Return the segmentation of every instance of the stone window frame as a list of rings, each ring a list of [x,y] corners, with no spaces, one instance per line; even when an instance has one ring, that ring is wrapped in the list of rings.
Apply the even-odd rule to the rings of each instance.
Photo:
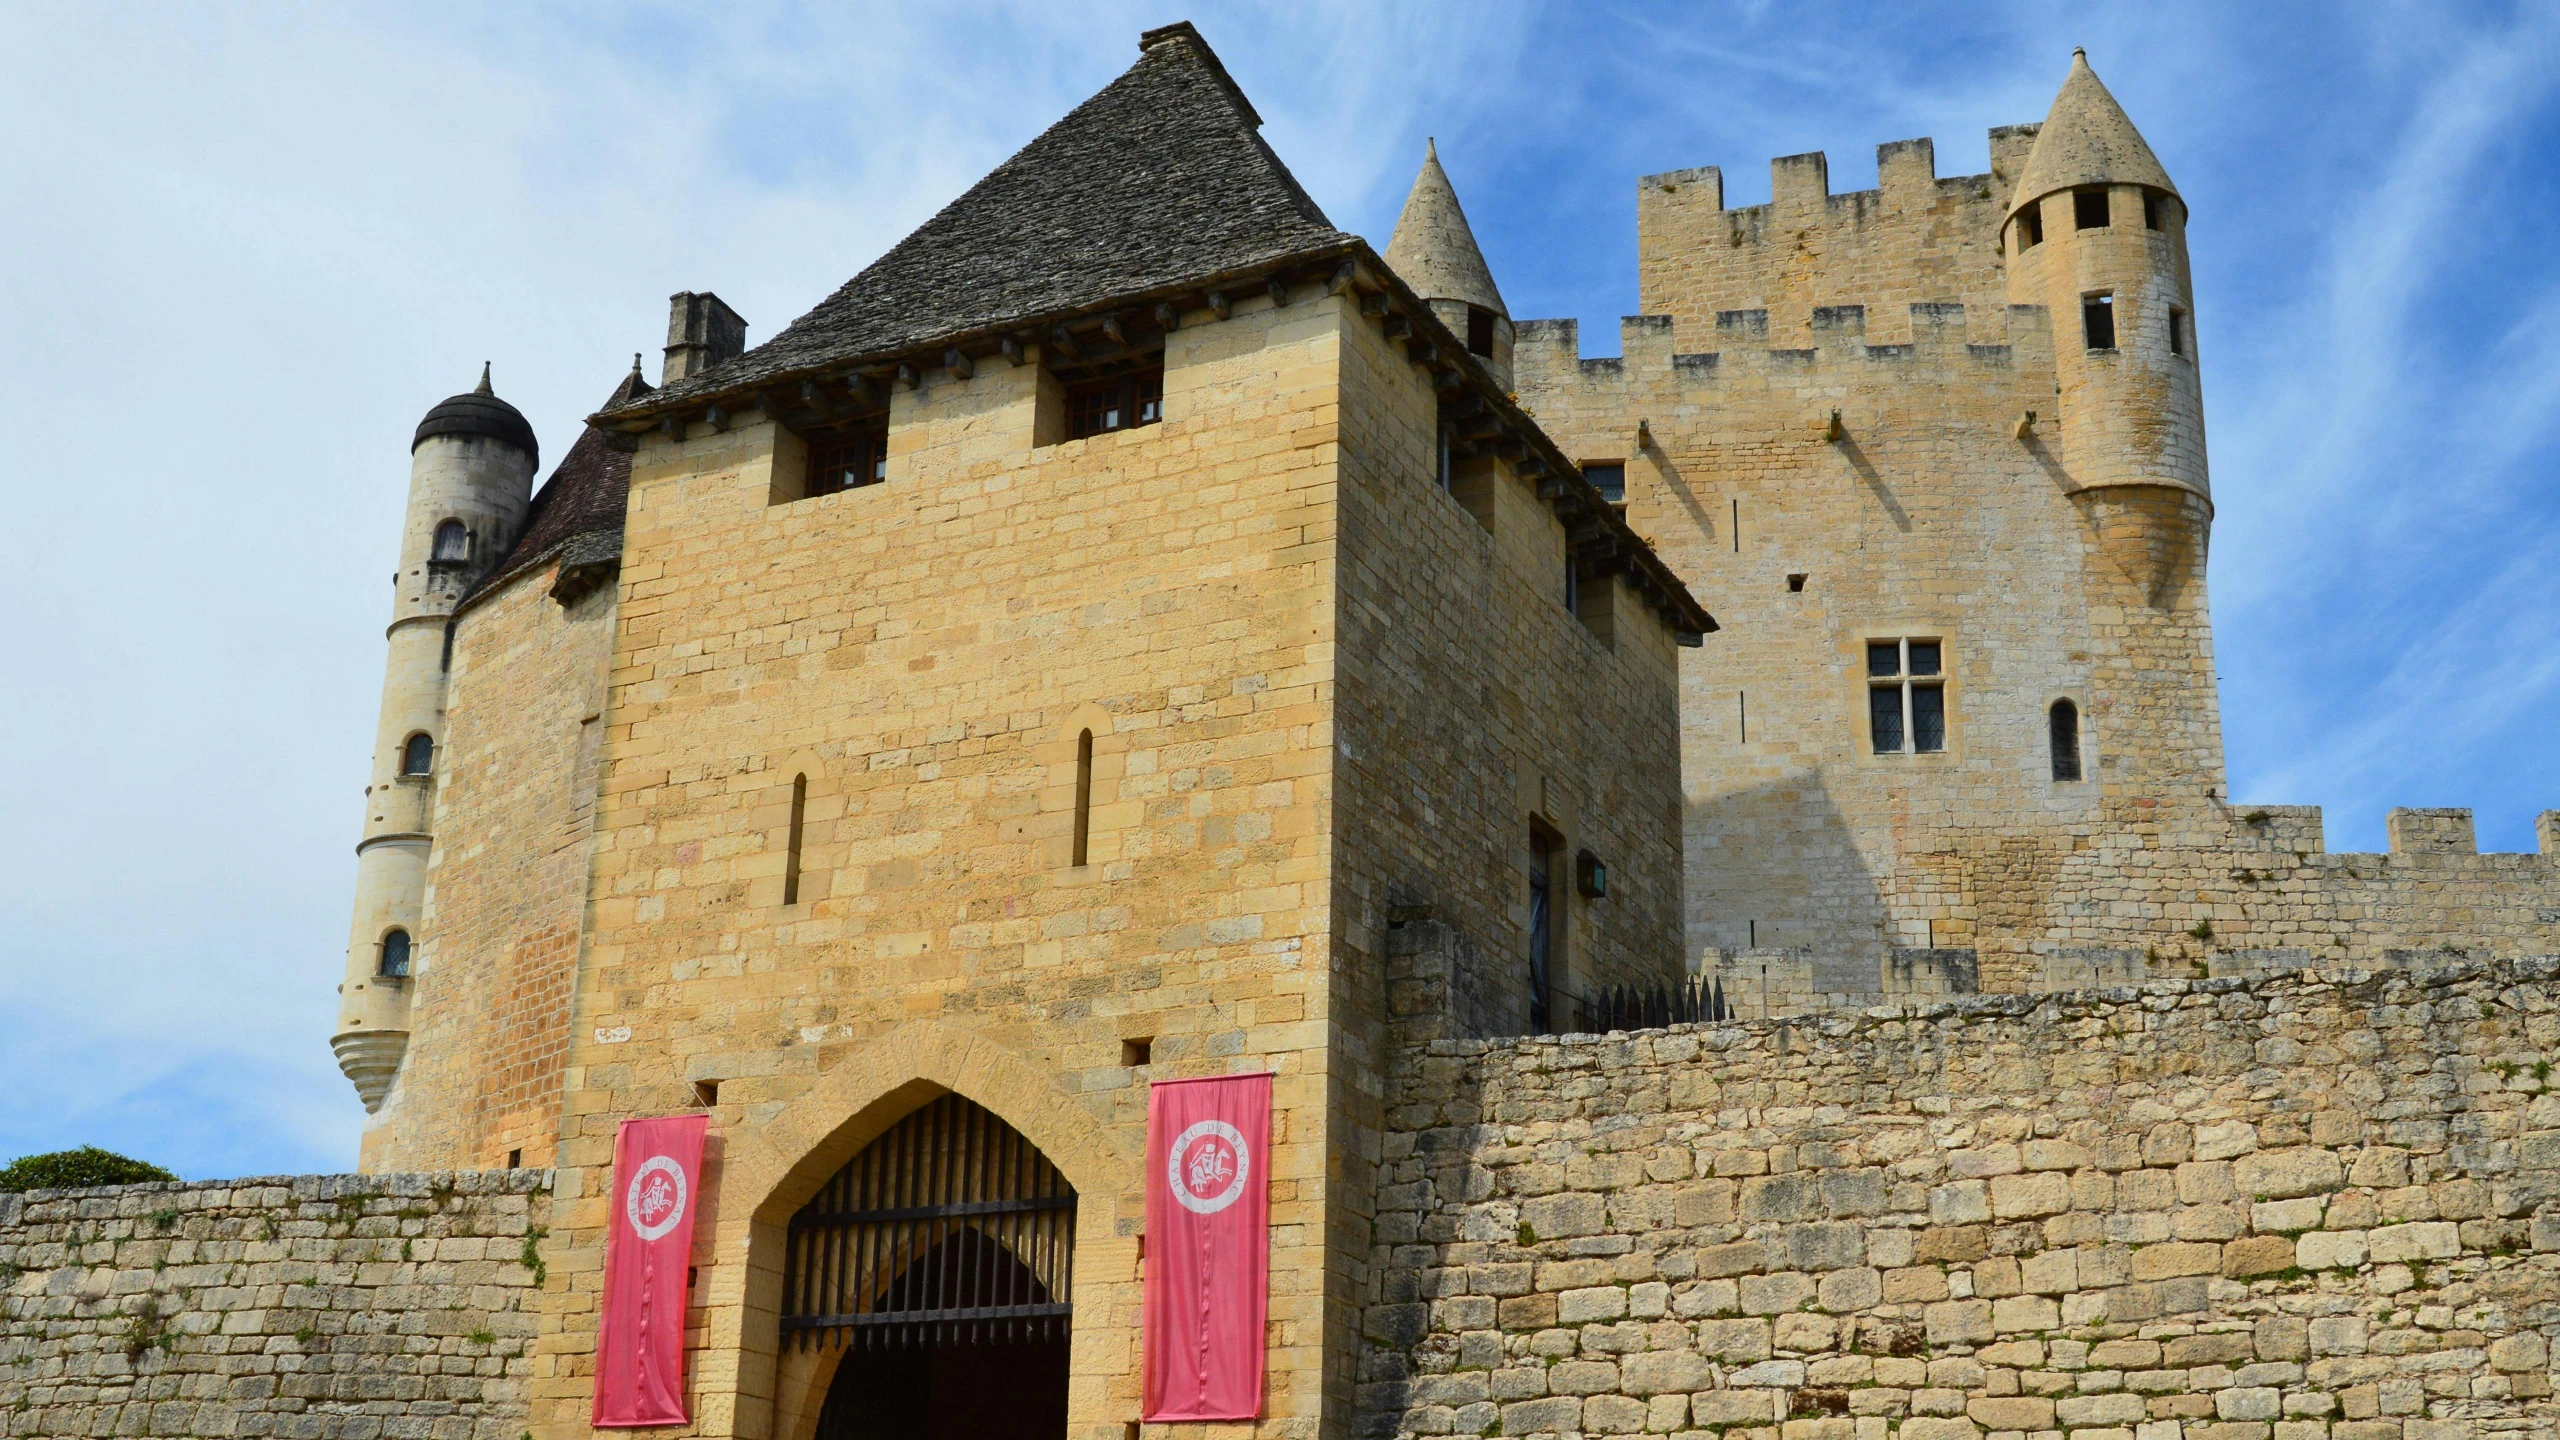
[[[425,781],[433,778],[439,745],[431,734],[424,730],[417,730],[404,737],[400,749],[396,779],[410,781]],[[422,740],[426,747],[424,765],[418,765],[413,763]]]
[[[1956,626],[1916,619],[1906,624],[1871,626],[1854,636],[1847,666],[1853,686],[1851,720],[1854,736],[1853,749],[1860,763],[1881,766],[1937,766],[1951,763],[1962,757],[1962,726],[1954,659],[1963,646]],[[1878,752],[1873,745],[1870,691],[1887,687],[1889,681],[1901,697],[1902,749]],[[1910,695],[1916,679],[1940,693],[1941,748],[1925,751],[1915,749],[1915,717]],[[1940,649],[1936,675],[1916,677],[1910,671],[1909,644],[1934,642]],[[1869,675],[1868,646],[1887,643],[1898,644],[1897,673],[1890,677]]]

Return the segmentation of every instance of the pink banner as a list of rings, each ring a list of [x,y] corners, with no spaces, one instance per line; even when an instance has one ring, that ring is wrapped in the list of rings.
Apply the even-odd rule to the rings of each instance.
[[[683,1395],[683,1351],[692,1232],[700,1198],[700,1171],[708,1116],[697,1115],[623,1120],[618,1131],[599,1331],[592,1424],[597,1427],[647,1427],[689,1423]]]
[[[1143,1418],[1148,1422],[1250,1420],[1262,1414],[1268,1285],[1270,1073],[1154,1083],[1150,1095],[1143,1314],[1144,1364]]]

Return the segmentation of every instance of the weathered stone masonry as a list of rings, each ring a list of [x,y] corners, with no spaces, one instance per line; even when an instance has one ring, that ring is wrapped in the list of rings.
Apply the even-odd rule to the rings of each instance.
[[[514,1172],[282,1177],[0,1195],[0,1433],[12,1436],[290,1436],[324,1440],[512,1440],[522,1432],[551,1173]]]
[[[1770,1440],[2419,1440],[2555,1430],[2549,1355],[2560,1317],[2560,1107],[2548,1073],[2560,1026],[2552,958],[2413,972],[2310,971],[1597,1036],[1484,1041],[1437,1038],[1447,932],[1426,921],[1399,930],[1397,1006],[1404,1029],[1381,1183],[1362,1396],[1369,1434],[1730,1434]]]

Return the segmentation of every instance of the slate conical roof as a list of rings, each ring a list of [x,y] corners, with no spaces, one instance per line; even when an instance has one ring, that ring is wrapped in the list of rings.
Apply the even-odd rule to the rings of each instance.
[[[760,347],[660,391],[660,399],[683,400],[762,383],[863,356],[880,355],[1306,254],[1344,251],[1358,239],[1335,229],[1258,133],[1260,118],[1193,27],[1184,22],[1145,33],[1138,63],[1010,158],[828,298]]]
[[[483,374],[474,390],[442,400],[423,417],[413,436],[412,452],[428,438],[447,435],[484,437],[515,445],[538,465],[538,445],[531,426],[514,406],[494,395],[488,362],[484,362]]]
[[[1382,259],[1421,297],[1427,300],[1456,300],[1509,316],[1451,184],[1436,155],[1436,141],[1427,141],[1426,155]]]
[[[2010,213],[2046,195],[2082,184],[2136,184],[2176,194],[2175,186],[2124,110],[2090,68],[2083,50],[2075,49],[2072,66],[2036,139],[2012,196]]]
[[[537,566],[558,552],[574,563],[619,556],[627,508],[632,455],[612,447],[602,429],[588,424],[544,485],[532,498],[523,532],[504,557],[463,596],[463,606],[519,573]],[[653,393],[634,356],[633,369],[619,381],[602,408],[608,410]]]

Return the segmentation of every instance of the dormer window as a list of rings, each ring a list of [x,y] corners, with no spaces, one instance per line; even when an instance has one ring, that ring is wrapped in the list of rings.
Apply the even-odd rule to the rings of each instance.
[[[1155,424],[1162,419],[1163,359],[1159,352],[1149,362],[1114,375],[1092,379],[1071,386],[1066,393],[1067,438],[1076,439]]]
[[[1469,352],[1476,356],[1489,358],[1494,354],[1495,314],[1484,307],[1469,305],[1466,341]]]
[[[470,538],[468,530],[460,520],[448,519],[437,526],[433,536],[430,559],[436,562],[460,562],[469,559]]]

